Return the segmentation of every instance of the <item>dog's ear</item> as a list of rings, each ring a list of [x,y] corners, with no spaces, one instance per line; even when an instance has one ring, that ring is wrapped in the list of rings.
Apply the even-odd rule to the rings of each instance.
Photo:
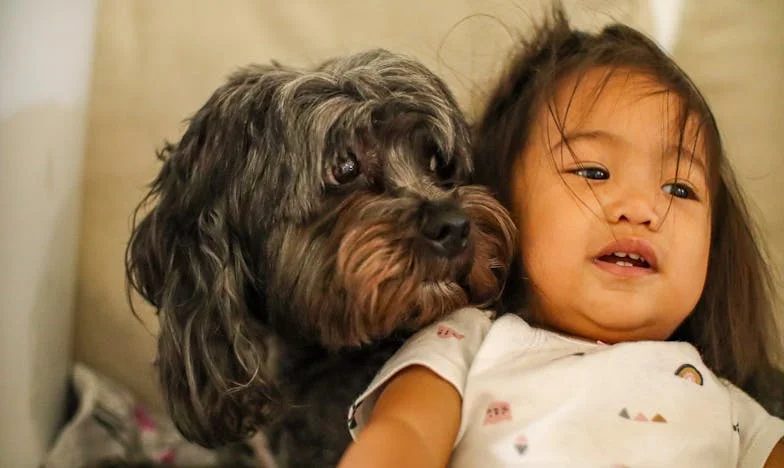
[[[163,167],[134,215],[134,227],[126,252],[126,275],[129,286],[156,307],[161,325],[157,363],[160,382],[172,419],[186,438],[207,447],[222,445],[248,436],[277,413],[281,400],[268,364],[272,336],[264,326],[262,280],[256,276],[261,269],[261,257],[250,249],[249,244],[262,245],[263,235],[246,223],[254,216],[247,210],[246,196],[238,191],[249,189],[231,185],[246,160],[250,145],[247,133],[238,122],[228,122],[214,110],[221,105],[213,97],[194,117],[179,144],[166,146],[159,154]],[[137,225],[136,217],[149,209]]]

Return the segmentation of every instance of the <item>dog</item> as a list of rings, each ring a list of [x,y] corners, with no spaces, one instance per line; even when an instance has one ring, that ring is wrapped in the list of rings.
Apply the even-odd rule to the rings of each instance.
[[[347,409],[381,366],[412,332],[465,305],[491,305],[501,293],[515,247],[515,228],[507,212],[486,189],[471,184],[470,128],[446,84],[416,59],[378,49],[332,59],[308,70],[273,64],[251,65],[234,72],[193,116],[178,143],[166,143],[158,155],[163,165],[137,209],[125,261],[130,295],[134,290],[156,308],[161,326],[158,344],[157,372],[170,415],[186,438],[207,447],[219,446],[263,432],[279,466],[334,466],[351,440],[346,425]]]

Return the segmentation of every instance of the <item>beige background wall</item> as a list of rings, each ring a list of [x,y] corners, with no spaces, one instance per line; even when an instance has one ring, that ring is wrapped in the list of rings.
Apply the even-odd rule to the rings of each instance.
[[[45,5],[42,0],[2,0],[0,4],[0,466],[18,468],[35,467],[63,421],[67,380],[71,362],[81,191],[81,182],[94,22],[96,1],[78,0]],[[41,14],[44,5],[48,15]]]
[[[129,234],[130,213],[157,170],[153,152],[165,138],[177,138],[183,129],[182,120],[197,109],[228,72],[239,65],[273,59],[300,65],[311,64],[329,56],[375,46],[412,53],[448,79],[467,109],[481,100],[481,87],[504,56],[511,40],[501,23],[513,29],[523,29],[541,10],[542,2],[522,0],[517,2],[468,0],[438,1],[401,0],[393,3],[380,0],[304,1],[206,1],[105,0],[100,3],[87,141],[76,332],[76,358],[114,377],[151,402],[159,402],[150,364],[154,356],[155,319],[146,307],[141,309],[146,328],[133,318],[124,299],[123,250]],[[714,106],[730,149],[748,188],[766,219],[765,226],[782,265],[784,246],[784,160],[782,156],[784,107],[784,4],[778,0],[687,2],[680,41],[675,46],[675,55],[700,84]],[[645,1],[575,1],[566,3],[580,25],[597,25],[613,17],[650,31],[653,24]]]

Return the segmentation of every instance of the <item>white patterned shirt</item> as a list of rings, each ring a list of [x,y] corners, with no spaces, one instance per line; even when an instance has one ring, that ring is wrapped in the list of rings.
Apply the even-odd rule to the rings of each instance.
[[[450,463],[451,467],[554,466],[608,467],[664,466],[671,467],[762,467],[777,441],[784,436],[784,421],[768,414],[758,403],[730,383],[715,376],[702,361],[697,350],[688,343],[651,341],[607,345],[576,339],[530,326],[517,315],[505,315],[492,323],[488,313],[467,307],[417,333],[389,360],[349,411],[349,427],[354,438],[367,422],[383,384],[403,368],[417,364],[425,366],[453,385],[462,396],[462,420]]]

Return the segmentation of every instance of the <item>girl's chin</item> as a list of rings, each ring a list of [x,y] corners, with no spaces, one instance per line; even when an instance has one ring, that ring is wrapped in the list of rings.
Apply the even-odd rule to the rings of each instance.
[[[629,320],[629,317],[625,317],[625,320],[603,320],[599,317],[592,317],[584,323],[571,326],[564,324],[563,331],[576,337],[591,341],[598,341],[606,344],[610,344],[633,341],[658,341],[666,339],[669,335],[661,330],[660,327],[651,326],[649,321],[643,320]]]

